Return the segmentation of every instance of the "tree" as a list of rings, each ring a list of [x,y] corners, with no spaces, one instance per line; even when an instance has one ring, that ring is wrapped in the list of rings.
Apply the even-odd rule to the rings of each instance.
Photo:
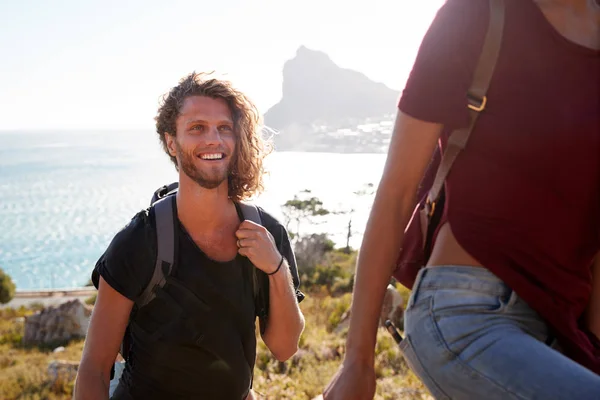
[[[360,207],[359,200],[366,196],[372,197],[375,191],[373,183],[365,183],[362,188],[353,192],[354,196],[354,201],[352,201],[349,209],[344,210],[335,212],[337,214],[348,214],[349,216],[346,233],[346,245],[343,251],[347,254],[351,253],[350,241],[354,233],[355,233],[352,228],[353,217],[356,210],[356,208]]]
[[[0,303],[5,304],[11,301],[14,296],[16,287],[10,276],[7,274],[0,268]]]
[[[296,224],[296,232],[289,232],[297,239],[300,237],[300,227],[302,222],[307,222],[314,223],[313,218],[327,215],[331,212],[323,207],[323,202],[316,197],[313,196],[309,197],[312,191],[306,189],[294,196],[293,200],[288,200],[282,207],[286,223],[286,229],[290,231],[289,226],[290,222],[294,221]]]

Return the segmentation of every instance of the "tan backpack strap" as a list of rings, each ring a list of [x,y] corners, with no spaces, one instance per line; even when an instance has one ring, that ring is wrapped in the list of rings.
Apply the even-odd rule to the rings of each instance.
[[[467,95],[470,120],[468,127],[453,131],[450,136],[435,177],[434,182],[428,194],[426,205],[429,216],[433,214],[438,197],[452,166],[458,155],[465,147],[479,115],[485,108],[487,103],[487,92],[496,64],[501,46],[504,25],[505,7],[504,0],[489,0],[490,6],[490,21],[481,53],[477,64],[472,83]]]

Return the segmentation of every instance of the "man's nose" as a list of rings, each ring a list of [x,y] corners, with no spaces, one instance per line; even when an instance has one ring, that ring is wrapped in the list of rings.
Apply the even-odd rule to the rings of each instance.
[[[220,144],[221,142],[221,136],[219,131],[217,127],[215,126],[210,126],[207,131],[205,136],[204,137],[207,145],[208,144]]]

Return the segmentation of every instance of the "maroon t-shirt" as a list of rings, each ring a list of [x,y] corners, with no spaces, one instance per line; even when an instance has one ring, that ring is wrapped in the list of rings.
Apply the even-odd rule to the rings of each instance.
[[[590,299],[591,289],[591,264],[600,247],[600,53],[567,40],[548,21],[533,0],[506,0],[506,15],[503,42],[495,72],[488,93],[488,104],[478,121],[466,149],[456,161],[447,181],[447,199],[444,220],[449,221],[456,239],[469,253],[511,287],[550,324],[569,357],[600,374],[600,346],[597,339],[585,330],[579,320]],[[399,109],[417,119],[445,124],[441,142],[443,147],[451,129],[464,126],[468,123],[466,94],[471,82],[489,20],[489,0],[449,0],[440,10],[425,37],[399,103]]]

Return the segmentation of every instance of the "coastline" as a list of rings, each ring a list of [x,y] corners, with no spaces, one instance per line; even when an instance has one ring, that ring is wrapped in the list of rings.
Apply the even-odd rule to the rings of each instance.
[[[45,307],[62,304],[67,301],[78,299],[80,299],[82,302],[97,292],[94,286],[83,287],[64,289],[51,289],[31,290],[17,291],[11,301],[5,304],[0,304],[0,308],[18,308],[22,306],[29,306],[35,303],[37,304],[41,304]]]

